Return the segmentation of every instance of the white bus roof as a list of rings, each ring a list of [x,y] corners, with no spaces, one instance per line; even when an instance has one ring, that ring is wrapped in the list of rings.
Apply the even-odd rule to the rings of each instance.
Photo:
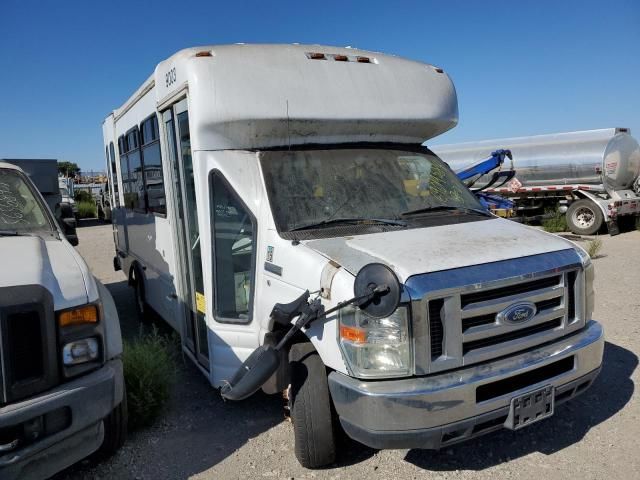
[[[377,142],[421,143],[456,126],[458,115],[456,92],[450,79],[440,68],[394,56],[354,49],[314,45],[239,45],[193,47],[183,50],[157,65],[154,73],[122,107],[113,112],[116,123],[143,95],[152,94],[157,108],[162,108],[187,88],[189,95],[189,112],[194,150],[212,150],[242,148],[260,148],[312,143]]]

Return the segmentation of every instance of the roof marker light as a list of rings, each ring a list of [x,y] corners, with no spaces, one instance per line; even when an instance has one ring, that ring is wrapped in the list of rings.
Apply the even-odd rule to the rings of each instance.
[[[356,59],[358,63],[372,63],[370,58],[369,57],[359,56],[355,58]]]
[[[347,62],[349,61],[348,56],[344,55],[337,54],[333,56],[333,57],[335,61],[340,61]]]
[[[196,57],[211,57],[213,56],[211,52],[209,51],[200,51],[195,54]]]
[[[309,59],[318,60],[326,60],[326,57],[324,53],[316,52],[310,52],[312,53],[308,53],[307,55]]]

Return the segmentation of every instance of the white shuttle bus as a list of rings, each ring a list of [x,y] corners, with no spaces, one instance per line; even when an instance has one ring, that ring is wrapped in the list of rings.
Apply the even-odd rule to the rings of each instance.
[[[595,380],[601,365],[604,341],[602,327],[593,320],[593,267],[586,252],[564,239],[488,214],[448,167],[422,143],[457,125],[457,98],[451,79],[438,67],[383,54],[344,48],[296,45],[235,45],[188,48],[163,61],[135,93],[103,122],[104,146],[109,167],[116,253],[113,266],[124,271],[135,291],[140,314],[151,308],[181,334],[184,351],[225,398],[239,401],[261,388],[268,393],[288,392],[298,458],[305,467],[319,467],[334,462],[338,431],[374,448],[439,448],[504,427],[515,430],[564,411],[558,405],[584,391]]]

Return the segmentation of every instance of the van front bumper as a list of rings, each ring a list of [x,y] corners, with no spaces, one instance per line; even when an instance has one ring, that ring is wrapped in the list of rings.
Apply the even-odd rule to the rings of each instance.
[[[11,438],[3,439],[4,451],[0,451],[0,479],[5,480],[46,478],[84,458],[98,449],[103,442],[104,432],[102,421],[122,400],[124,393],[122,363],[119,358],[106,363],[102,368],[61,385],[53,389],[23,401],[0,407],[0,432],[13,432],[17,426],[17,437],[22,437],[14,447],[10,448]],[[39,424],[45,431],[36,438],[26,439],[20,432]],[[46,429],[57,424],[57,431],[46,435]]]
[[[586,390],[598,375],[601,366],[604,347],[603,329],[599,323],[590,320],[585,328],[576,333],[540,347],[505,358],[441,374],[410,379],[369,381],[356,379],[334,371],[328,376],[331,395],[342,426],[350,437],[372,448],[412,448],[435,449],[465,440],[504,427],[509,413],[511,398],[550,384],[555,388],[555,405],[565,401]],[[508,388],[511,383],[516,388],[512,391]]]

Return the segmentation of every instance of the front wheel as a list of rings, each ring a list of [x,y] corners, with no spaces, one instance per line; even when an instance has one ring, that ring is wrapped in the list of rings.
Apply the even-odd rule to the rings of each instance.
[[[291,390],[290,394],[291,410],[291,418],[294,426],[295,446],[295,455],[302,466],[311,469],[327,466],[335,461],[336,455],[335,435],[333,427],[333,420],[330,395],[328,385],[326,369],[320,357],[311,343],[293,344],[289,354],[291,377]]]
[[[572,233],[582,235],[592,235],[596,233],[602,228],[604,221],[604,216],[600,208],[593,201],[585,199],[580,199],[570,205],[566,213],[567,224]]]
[[[104,429],[104,439],[102,444],[99,448],[95,455],[98,460],[103,460],[113,455],[118,449],[124,445],[127,435],[127,423],[128,415],[126,393],[125,389],[122,402],[117,406],[112,411],[103,421]]]

